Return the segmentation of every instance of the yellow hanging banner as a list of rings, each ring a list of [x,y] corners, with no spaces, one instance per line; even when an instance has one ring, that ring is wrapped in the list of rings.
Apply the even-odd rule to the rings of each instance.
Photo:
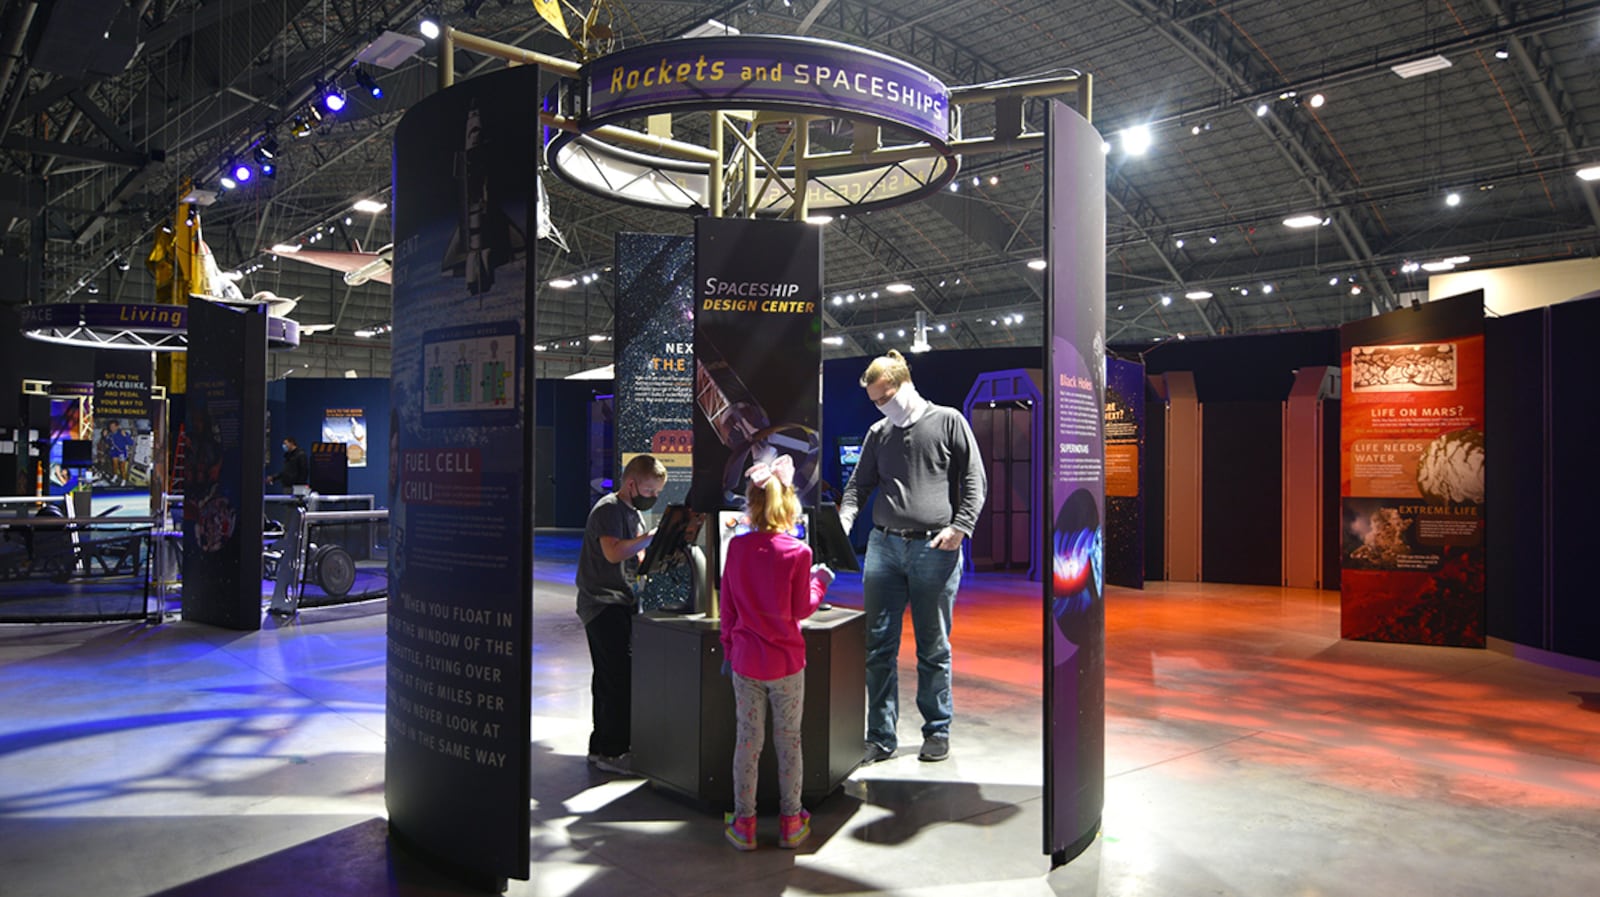
[[[532,0],[534,6],[539,15],[543,18],[558,32],[565,38],[571,40],[558,0]]]

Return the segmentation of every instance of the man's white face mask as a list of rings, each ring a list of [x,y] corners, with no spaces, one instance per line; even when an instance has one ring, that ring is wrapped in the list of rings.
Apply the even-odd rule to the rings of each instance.
[[[876,407],[895,427],[905,427],[910,421],[913,413],[920,404],[920,398],[912,382],[907,382],[898,387],[894,395]]]

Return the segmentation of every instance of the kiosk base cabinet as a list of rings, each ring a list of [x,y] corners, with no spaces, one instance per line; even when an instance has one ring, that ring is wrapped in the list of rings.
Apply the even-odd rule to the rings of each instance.
[[[731,775],[736,725],[732,685],[721,673],[723,658],[717,621],[698,615],[645,614],[634,621],[633,640],[631,735],[634,770],[663,787],[723,809],[731,809],[733,798]],[[860,612],[835,608],[818,612],[803,624],[807,661],[802,736],[804,763],[802,798],[809,806],[834,791],[862,760],[864,741],[864,617]],[[777,812],[778,790],[775,753],[771,741],[769,712],[767,741],[760,762],[758,802],[762,812]]]

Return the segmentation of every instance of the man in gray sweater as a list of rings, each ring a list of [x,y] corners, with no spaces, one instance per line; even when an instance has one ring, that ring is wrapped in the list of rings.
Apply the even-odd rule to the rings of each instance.
[[[840,513],[847,532],[865,499],[878,490],[863,573],[864,608],[866,616],[867,764],[890,758],[897,748],[898,692],[897,666],[904,610],[910,607],[918,664],[917,705],[923,719],[920,761],[942,761],[949,755],[949,732],[952,718],[950,633],[953,605],[962,574],[961,547],[974,528],[987,490],[985,472],[971,427],[958,410],[930,403],[917,393],[904,357],[892,350],[871,363],[859,381],[885,418],[873,425],[865,436],[859,462],[843,492]]]

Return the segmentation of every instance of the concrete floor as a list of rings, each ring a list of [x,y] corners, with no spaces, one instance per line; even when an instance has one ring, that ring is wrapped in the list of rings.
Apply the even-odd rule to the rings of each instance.
[[[1010,576],[971,576],[956,610],[956,726],[948,763],[918,763],[915,709],[902,723],[903,756],[857,772],[845,788],[814,808],[815,835],[800,851],[735,852],[722,840],[719,818],[634,780],[597,773],[585,764],[588,664],[582,629],[572,611],[570,553],[552,551],[537,566],[531,881],[510,881],[507,894],[768,897],[781,894],[1012,895],[1585,895],[1600,881],[1600,678],[1552,669],[1494,652],[1339,641],[1337,593],[1213,585],[1153,585],[1144,592],[1112,590],[1108,598],[1107,798],[1102,836],[1074,862],[1053,871],[1041,853],[1039,587]],[[412,861],[385,839],[383,780],[384,605],[380,602],[304,611],[296,621],[244,635],[191,624],[0,626],[0,896],[129,895],[447,895],[467,892]],[[834,602],[859,606],[859,581],[843,577]]]

